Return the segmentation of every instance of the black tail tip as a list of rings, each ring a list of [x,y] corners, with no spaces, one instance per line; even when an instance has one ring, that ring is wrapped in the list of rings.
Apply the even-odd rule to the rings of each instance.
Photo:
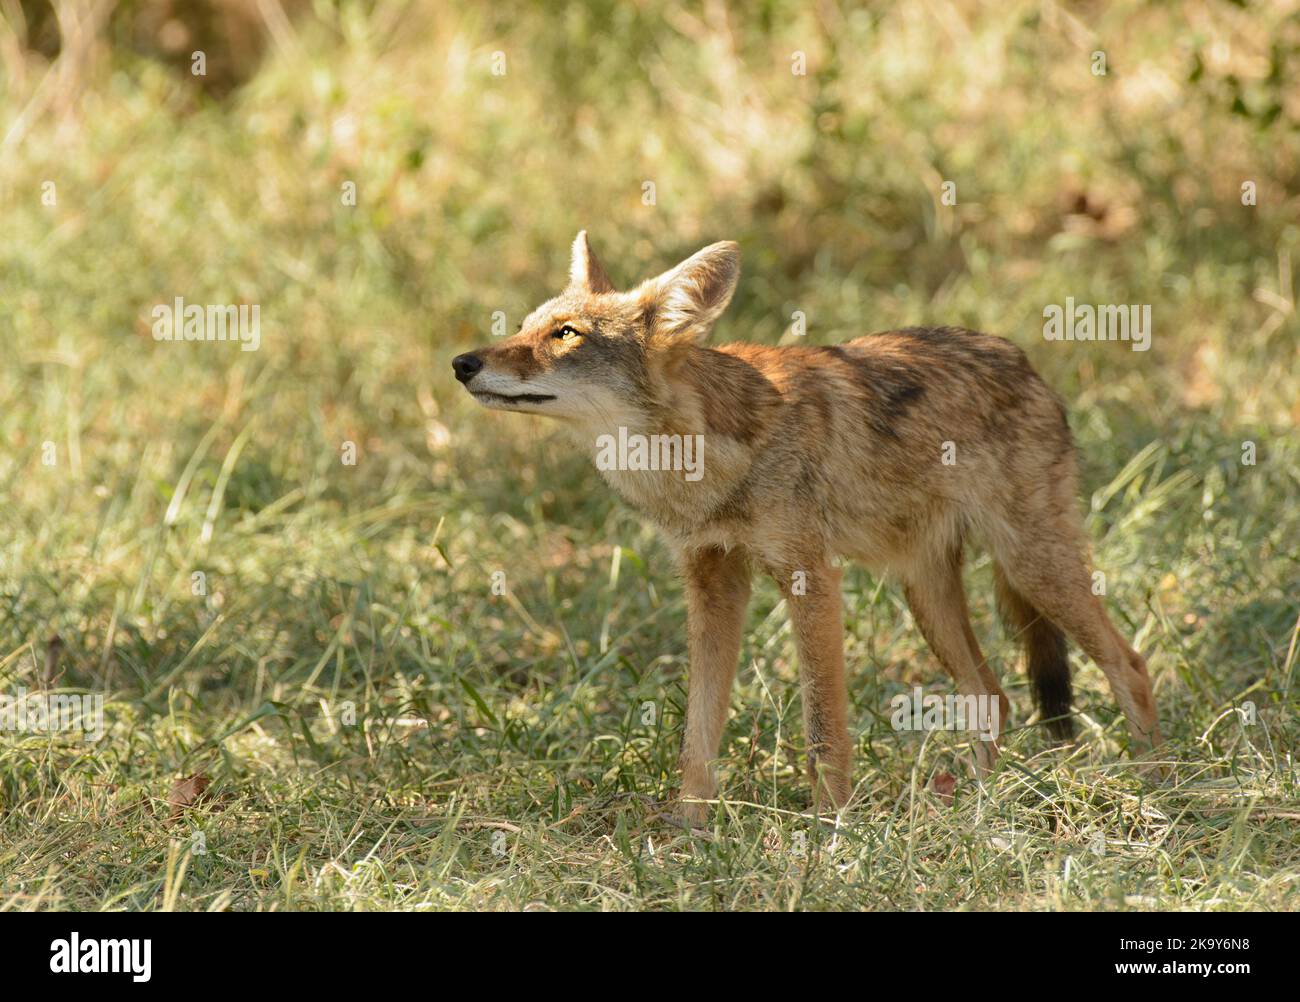
[[[1074,735],[1074,724],[1072,714],[1072,689],[1066,641],[1063,633],[1047,621],[1040,618],[1027,633],[1028,672],[1039,713],[1053,739],[1060,742],[1070,741]]]
[[[1053,741],[1060,743],[1067,743],[1073,740],[1075,734],[1074,721],[1068,709],[1062,714],[1058,714],[1044,720],[1045,725]]]
[[[1071,685],[1068,674],[1053,673],[1047,676],[1041,674],[1033,678],[1035,701],[1039,710],[1041,719],[1054,741],[1067,742],[1073,739],[1075,731],[1071,705],[1072,699]]]

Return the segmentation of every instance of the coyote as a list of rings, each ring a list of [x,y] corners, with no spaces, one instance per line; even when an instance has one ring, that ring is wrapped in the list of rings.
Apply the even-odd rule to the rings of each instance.
[[[617,292],[582,231],[573,243],[568,286],[524,319],[520,332],[490,347],[453,358],[455,377],[486,408],[556,417],[588,453],[612,436],[701,436],[704,475],[691,480],[681,469],[602,468],[600,472],[621,496],[662,530],[678,555],[687,603],[688,705],[680,755],[682,815],[699,825],[715,792],[713,772],[739,654],[752,571],[770,574],[787,600],[800,664],[809,772],[817,811],[826,799],[840,809],[851,797],[851,738],[847,722],[839,556],[897,577],[920,631],[962,695],[980,697],[1006,720],[1010,703],[979,648],[969,621],[961,574],[964,543],[978,537],[992,553],[999,612],[1025,648],[1028,674],[1040,717],[1057,741],[1073,736],[1067,634],[1099,665],[1126,717],[1134,750],[1147,751],[1161,740],[1145,661],[1114,628],[1093,589],[1077,500],[1076,459],[1063,405],[1009,340],[956,328],[912,328],[870,335],[835,346],[701,345],[738,286],[740,252],[735,242],[717,242],[628,292]],[[994,766],[996,740],[974,741],[979,774]]]

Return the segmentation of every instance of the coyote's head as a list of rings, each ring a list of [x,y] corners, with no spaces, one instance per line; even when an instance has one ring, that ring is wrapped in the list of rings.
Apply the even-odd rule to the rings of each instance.
[[[573,242],[569,284],[561,294],[540,306],[524,320],[519,333],[490,346],[456,356],[451,362],[457,378],[480,403],[490,408],[548,415],[588,422],[618,424],[629,415],[644,414],[664,398],[667,377],[692,344],[703,339],[731,299],[739,274],[739,249],[733,241],[709,245],[665,273],[627,292],[617,292],[581,231]]]

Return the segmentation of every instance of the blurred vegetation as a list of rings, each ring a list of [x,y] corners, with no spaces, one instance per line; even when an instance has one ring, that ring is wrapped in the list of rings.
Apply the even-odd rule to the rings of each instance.
[[[0,907],[1008,907],[1294,907],[1297,570],[1300,386],[1294,267],[1300,240],[1300,22],[1294,2],[841,5],[826,1],[525,3],[0,2],[0,691],[51,684],[108,693],[110,731],[92,748],[68,736],[0,735]],[[1095,666],[1078,663],[1085,740],[1070,755],[1048,750],[1036,730],[1018,731],[991,800],[979,799],[954,736],[897,734],[888,725],[888,696],[920,681],[947,690],[891,587],[855,570],[846,581],[861,796],[835,843],[813,860],[786,851],[802,832],[816,848],[830,837],[805,811],[793,654],[776,591],[759,589],[723,752],[725,807],[711,838],[672,834],[652,814],[671,789],[684,664],[681,600],[664,547],[541,422],[475,410],[450,379],[449,357],[488,338],[494,310],[514,323],[564,281],[569,240],[585,226],[616,282],[630,284],[718,238],[742,243],[743,281],[715,340],[790,341],[791,313],[803,310],[814,344],[915,323],[956,323],[1013,338],[1068,401],[1085,468],[1093,534],[1117,619],[1150,657],[1176,779],[1146,793],[1124,767],[1122,727]],[[1044,342],[1042,307],[1063,301],[1152,304],[1153,348]],[[154,342],[149,310],[173,300],[261,304],[262,347]],[[993,630],[986,566],[971,567],[977,633],[1028,714],[1013,648]],[[211,772],[211,803],[170,824],[166,793],[177,775]],[[927,779],[945,769],[960,776],[955,807],[933,797]],[[1258,726],[1240,727],[1230,709],[1248,699],[1262,708]],[[50,637],[63,647],[55,679],[42,679]],[[492,833],[507,832],[508,858],[493,855]],[[494,570],[507,571],[508,595],[491,593]],[[365,725],[337,725],[345,701]]]

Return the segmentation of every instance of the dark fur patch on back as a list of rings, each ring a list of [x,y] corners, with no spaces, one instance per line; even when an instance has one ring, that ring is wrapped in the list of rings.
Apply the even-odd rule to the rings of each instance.
[[[915,366],[892,358],[875,356],[853,357],[840,353],[854,368],[856,377],[866,392],[867,420],[873,430],[880,435],[895,439],[900,437],[896,426],[905,418],[912,407],[924,397],[925,387]]]
[[[1019,437],[1011,431],[1023,424],[1027,402],[1045,397],[1054,401],[1061,416],[1061,422],[1054,427],[1037,427],[1029,431],[1042,439],[1055,440],[1060,450],[1070,450],[1071,441],[1060,402],[1032,368],[1026,355],[1019,347],[1005,339],[956,327],[908,328],[879,335],[892,341],[896,349],[913,360],[921,377],[930,369],[960,376],[971,387],[965,394],[992,442],[1013,442]]]

